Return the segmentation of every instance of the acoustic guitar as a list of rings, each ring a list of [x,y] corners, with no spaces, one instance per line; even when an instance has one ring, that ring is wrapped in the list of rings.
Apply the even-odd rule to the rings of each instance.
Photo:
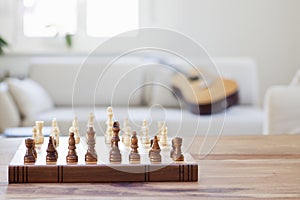
[[[234,105],[238,104],[238,86],[236,82],[232,80],[226,79],[219,77],[213,76],[201,70],[201,74],[198,70],[194,70],[187,73],[178,73],[172,77],[172,87],[176,95],[185,103],[188,110],[195,114],[206,115],[221,112]]]

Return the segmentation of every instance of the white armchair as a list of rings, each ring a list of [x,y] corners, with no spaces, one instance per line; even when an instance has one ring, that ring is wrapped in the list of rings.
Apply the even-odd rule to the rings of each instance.
[[[292,84],[288,86],[273,86],[269,88],[266,94],[265,99],[264,106],[265,112],[264,134],[293,134],[300,133],[300,87],[295,82],[295,77]]]

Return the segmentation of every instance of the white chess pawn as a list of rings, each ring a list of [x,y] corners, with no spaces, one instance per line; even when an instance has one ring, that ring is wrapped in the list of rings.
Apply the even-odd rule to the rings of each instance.
[[[126,118],[124,122],[124,126],[123,135],[122,139],[125,146],[129,147],[131,144],[131,127],[129,126],[129,122],[127,118]]]
[[[123,128],[122,141],[125,145],[126,146],[130,146],[131,142],[131,127],[129,126],[129,122],[128,118],[125,118],[123,124]]]
[[[147,121],[144,119],[143,122],[141,130],[141,138],[142,144],[150,144],[149,130]]]
[[[129,128],[129,122],[128,118],[125,118],[123,122],[122,133],[122,141],[124,144],[125,132],[127,128],[128,126]]]
[[[53,118],[52,123],[51,133],[50,135],[54,138],[55,142],[55,145],[56,147],[59,146],[59,138],[60,132],[57,122],[56,118]]]
[[[92,112],[90,112],[89,115],[87,125],[87,129],[88,131],[91,126],[94,130],[94,116]],[[86,133],[86,142],[88,140],[88,136]],[[73,120],[72,127],[74,123],[74,122],[74,121]],[[77,123],[79,122],[75,122],[76,123]],[[75,132],[74,134],[75,137]],[[75,131],[75,129],[73,130]],[[76,141],[75,142],[76,144]]]
[[[160,141],[160,145],[163,146],[168,146],[168,129],[166,125],[164,123],[163,127],[163,131],[161,132]]]
[[[164,128],[164,122],[160,121],[158,123],[158,132],[157,137],[159,141]]]
[[[107,110],[107,115],[108,117],[106,123],[107,126],[105,134],[105,141],[108,145],[109,144],[111,143],[111,139],[113,134],[112,128],[113,126],[113,112],[112,107],[108,107]]]
[[[72,123],[72,125],[74,129],[74,131],[75,143],[78,144],[80,143],[80,137],[78,123],[77,117],[75,117]],[[94,119],[93,115],[90,120],[93,120]],[[92,123],[94,123],[93,121]]]
[[[128,146],[128,148],[131,144],[131,127],[127,127],[126,131],[125,132],[124,142],[125,146]]]
[[[44,137],[43,133],[44,121],[36,121],[36,127],[35,125],[37,133],[36,139],[35,141],[36,145],[40,145],[44,143]]]
[[[94,116],[92,112],[90,112],[89,115],[89,117],[87,125],[88,128],[91,127],[95,128],[94,127]],[[76,122],[75,122],[78,127],[78,122],[76,116],[74,120],[76,120]]]

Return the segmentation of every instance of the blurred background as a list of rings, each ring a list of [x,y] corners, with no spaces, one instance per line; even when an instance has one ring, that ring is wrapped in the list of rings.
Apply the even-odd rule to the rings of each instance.
[[[211,56],[244,56],[254,58],[258,64],[261,103],[265,92],[268,87],[275,84],[284,84],[289,82],[293,76],[300,63],[300,15],[299,11],[300,5],[299,0],[246,0],[242,1],[236,0],[192,0],[187,2],[183,0],[145,0],[141,1],[135,0],[126,1],[60,0],[0,0],[0,34],[10,45],[6,53],[17,63],[6,64],[2,55],[0,59],[0,67],[18,68],[22,58],[37,54],[51,54],[86,55],[105,39],[127,30],[144,27],[158,27],[167,28],[178,31],[194,39],[206,49]],[[68,48],[64,43],[64,38],[61,38],[66,34],[72,34],[72,48]],[[176,44],[170,39],[171,44]],[[111,52],[117,47],[112,47]]]
[[[263,126],[268,126],[263,121],[264,102],[268,89],[275,85],[288,85],[291,81],[300,67],[300,0],[192,0],[188,1],[182,0],[133,0],[127,1],[111,0],[0,0],[0,35],[1,39],[0,54],[0,74],[3,80],[6,76],[19,77],[36,76],[30,72],[34,58],[42,58],[47,61],[46,65],[51,65],[51,60],[57,61],[57,57],[62,58],[67,58],[64,63],[78,59],[77,65],[96,48],[105,41],[112,37],[129,30],[150,27],[162,28],[176,31],[192,39],[204,48],[211,57],[239,60],[235,58],[251,59],[255,66],[251,75],[251,81],[247,83],[241,83],[242,88],[248,83],[248,88],[255,87],[255,102],[250,101],[259,109],[259,129],[255,132],[262,132]],[[44,88],[50,93],[55,105],[64,105],[51,91],[44,78],[39,75],[34,80],[41,83]],[[185,43],[178,43],[175,38],[169,37],[163,42],[174,49],[187,48]],[[107,48],[105,54],[112,55],[118,51],[119,45],[115,43]],[[192,48],[189,56],[196,56]],[[244,79],[248,72],[244,71],[244,75],[239,78]],[[242,116],[251,115],[251,112],[245,112]],[[128,41],[133,40],[134,36],[128,36]],[[241,92],[247,95],[247,89]],[[30,118],[31,124],[33,124],[34,118]],[[225,63],[220,60],[220,67]],[[17,126],[22,126],[19,121]],[[64,76],[68,76],[66,70]],[[255,123],[248,126],[256,126]],[[21,121],[23,116],[21,111]]]

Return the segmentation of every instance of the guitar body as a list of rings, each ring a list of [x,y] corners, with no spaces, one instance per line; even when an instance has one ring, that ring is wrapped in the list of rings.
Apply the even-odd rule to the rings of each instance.
[[[238,96],[238,87],[235,81],[226,79],[218,78],[210,78],[206,80],[204,79],[196,79],[192,80],[181,74],[176,74],[172,79],[172,86],[176,96],[183,100],[185,104],[190,111],[195,114],[206,115],[221,112],[225,110],[231,106],[238,104],[239,99]]]

